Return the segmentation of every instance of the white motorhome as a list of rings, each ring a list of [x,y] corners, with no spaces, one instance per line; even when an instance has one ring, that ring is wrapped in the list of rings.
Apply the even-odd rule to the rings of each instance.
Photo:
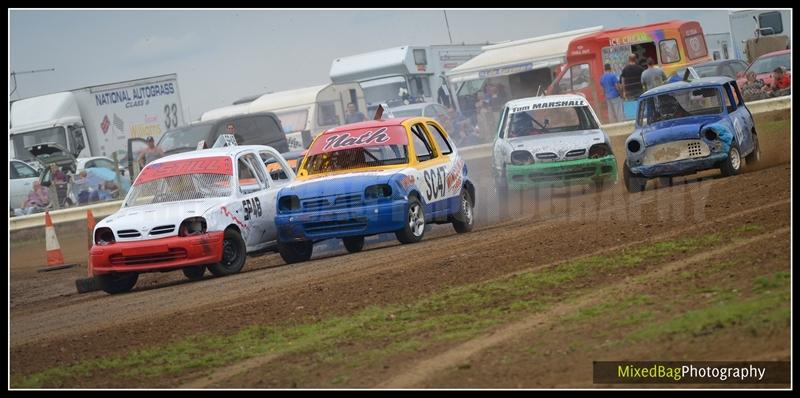
[[[708,52],[712,57],[713,60],[726,60],[735,59],[735,53],[731,41],[731,37],[730,33],[707,33],[705,36]]]
[[[759,10],[742,10],[729,13],[730,29],[735,58],[751,62],[746,53],[746,45],[747,41],[758,37],[775,36],[785,35],[791,44],[791,9],[776,10],[761,9]]]
[[[330,80],[335,83],[357,81],[363,86],[368,109],[370,113],[380,104],[388,104],[388,106],[398,106],[406,102],[437,102],[447,104],[449,100],[449,93],[445,91],[446,98],[439,98],[438,91],[444,82],[442,74],[471,59],[481,51],[481,44],[463,44],[455,45],[403,46],[379,50],[335,59],[332,63],[330,71]]]
[[[344,124],[346,108],[348,103],[353,103],[358,111],[364,113],[368,119],[363,91],[358,83],[343,83],[339,84],[328,84],[292,90],[264,94],[254,100],[208,111],[201,116],[201,122],[240,114],[269,111],[275,113],[279,118],[286,133],[290,151],[303,149],[309,144],[312,137],[326,129]]]
[[[565,61],[569,43],[577,37],[602,30],[603,26],[588,28],[484,46],[480,54],[445,74],[450,88],[454,95],[457,109],[467,117],[475,114],[475,105],[481,92],[490,84],[497,88],[502,99],[497,101],[497,105],[494,110],[496,114],[508,100],[539,96],[543,94]]]
[[[129,138],[153,136],[157,140],[164,131],[185,124],[178,87],[176,74],[165,75],[89,87],[17,100],[11,103],[9,114],[9,157],[30,162],[34,156],[26,149],[38,144],[53,143],[65,149],[75,157],[105,156],[110,157],[116,152],[121,161],[127,154],[127,142]]]

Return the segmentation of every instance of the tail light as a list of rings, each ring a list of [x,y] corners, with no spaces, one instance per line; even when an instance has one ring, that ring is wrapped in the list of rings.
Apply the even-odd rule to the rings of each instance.
[[[94,238],[94,243],[99,246],[105,246],[111,244],[115,242],[115,238],[113,232],[110,228],[105,227],[99,228],[95,231]]]
[[[178,235],[183,237],[197,235],[205,233],[207,229],[207,224],[205,219],[201,217],[191,217],[193,218],[188,218],[183,221],[180,226]]]

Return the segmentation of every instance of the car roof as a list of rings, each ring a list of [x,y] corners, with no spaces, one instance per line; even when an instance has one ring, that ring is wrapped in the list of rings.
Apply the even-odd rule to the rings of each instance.
[[[243,145],[239,146],[230,146],[191,151],[192,152],[184,152],[166,156],[155,160],[151,164],[166,162],[182,159],[196,159],[217,156],[229,156],[233,157],[242,152],[256,150],[262,150],[266,148],[271,148],[277,152],[274,148],[262,145]]]
[[[362,129],[380,127],[397,126],[402,125],[403,122],[409,119],[416,118],[414,117],[405,117],[401,118],[395,118],[376,120],[370,120],[361,122],[342,125],[327,130],[322,133],[322,135],[358,129]]]
[[[676,90],[689,88],[702,87],[713,85],[721,85],[735,80],[731,78],[722,76],[715,76],[713,77],[709,77],[697,79],[690,82],[681,81],[672,83],[665,84],[647,91],[641,97],[649,96],[671,91]]]
[[[573,94],[563,94],[559,95],[553,95],[533,97],[524,98],[512,100],[507,102],[505,106],[508,107],[515,107],[533,104],[546,102],[561,101],[578,101],[578,100],[586,102],[588,105],[588,102],[585,97],[579,95]]]
[[[757,59],[772,57],[770,56],[775,56],[780,55],[787,54],[791,52],[791,49],[787,49],[785,50],[781,50],[768,53],[762,55]]]
[[[692,65],[689,66],[691,67],[695,67],[712,66],[721,65],[729,63],[736,63],[740,62],[744,63],[745,62],[737,59],[727,59],[725,60],[718,60],[705,62]]]

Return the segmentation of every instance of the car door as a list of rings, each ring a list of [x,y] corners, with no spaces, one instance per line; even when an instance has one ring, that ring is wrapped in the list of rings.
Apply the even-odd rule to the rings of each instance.
[[[455,146],[442,128],[440,124],[429,122],[425,124],[429,134],[433,139],[437,150],[441,157],[445,158],[448,170],[445,179],[446,200],[442,201],[446,206],[443,213],[450,215],[460,211],[460,207],[461,203],[459,199],[465,178],[464,171],[465,162],[460,156]]]
[[[449,155],[442,155],[435,145],[423,123],[417,123],[411,126],[412,143],[417,162],[417,169],[420,174],[423,199],[425,205],[426,217],[438,218],[444,215],[448,208],[446,201],[449,195],[446,189],[446,178],[452,167],[449,161]]]
[[[267,242],[271,242],[277,240],[277,232],[274,221],[277,204],[277,194],[282,188],[295,180],[295,174],[294,170],[284,158],[280,155],[278,151],[272,148],[259,149],[259,155],[260,163],[266,172],[267,178],[267,186],[258,196],[262,207],[263,217],[258,221],[261,223],[260,227],[264,232],[263,239]]]
[[[262,249],[269,244],[270,236],[264,227],[264,219],[269,217],[269,210],[264,202],[268,186],[268,178],[262,163],[255,152],[248,151],[237,156],[236,176],[238,180],[239,201],[234,208],[241,209],[244,228],[242,232],[242,237],[246,244],[248,252]],[[268,214],[263,214],[266,209]]]
[[[723,85],[723,92],[726,97],[725,103],[729,105],[729,115],[737,141],[739,145],[739,149],[742,155],[750,153],[753,147],[753,140],[751,134],[753,127],[753,123],[752,116],[749,111],[745,106],[737,86],[728,82]]]
[[[33,188],[33,182],[37,180],[39,176],[37,171],[23,162],[15,160],[11,160],[10,175],[10,193],[9,197],[10,203],[10,207],[15,208],[20,208],[28,194]]]

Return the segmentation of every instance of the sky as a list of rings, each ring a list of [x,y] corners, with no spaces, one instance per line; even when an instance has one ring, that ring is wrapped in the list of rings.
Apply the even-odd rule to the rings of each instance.
[[[113,11],[99,10],[67,11],[10,10],[9,15],[9,72],[56,68],[53,72],[17,75],[17,88],[10,100],[83,87],[176,72],[186,120],[197,120],[202,112],[227,105],[244,96],[311,86],[329,82],[330,63],[336,58],[386,48],[407,45],[449,44],[443,10],[306,10]],[[644,24],[674,19],[699,20],[706,34],[729,32],[728,10],[585,10],[446,10],[453,43],[481,43],[515,40],[599,25],[609,28]],[[9,78],[9,93],[14,89]]]

